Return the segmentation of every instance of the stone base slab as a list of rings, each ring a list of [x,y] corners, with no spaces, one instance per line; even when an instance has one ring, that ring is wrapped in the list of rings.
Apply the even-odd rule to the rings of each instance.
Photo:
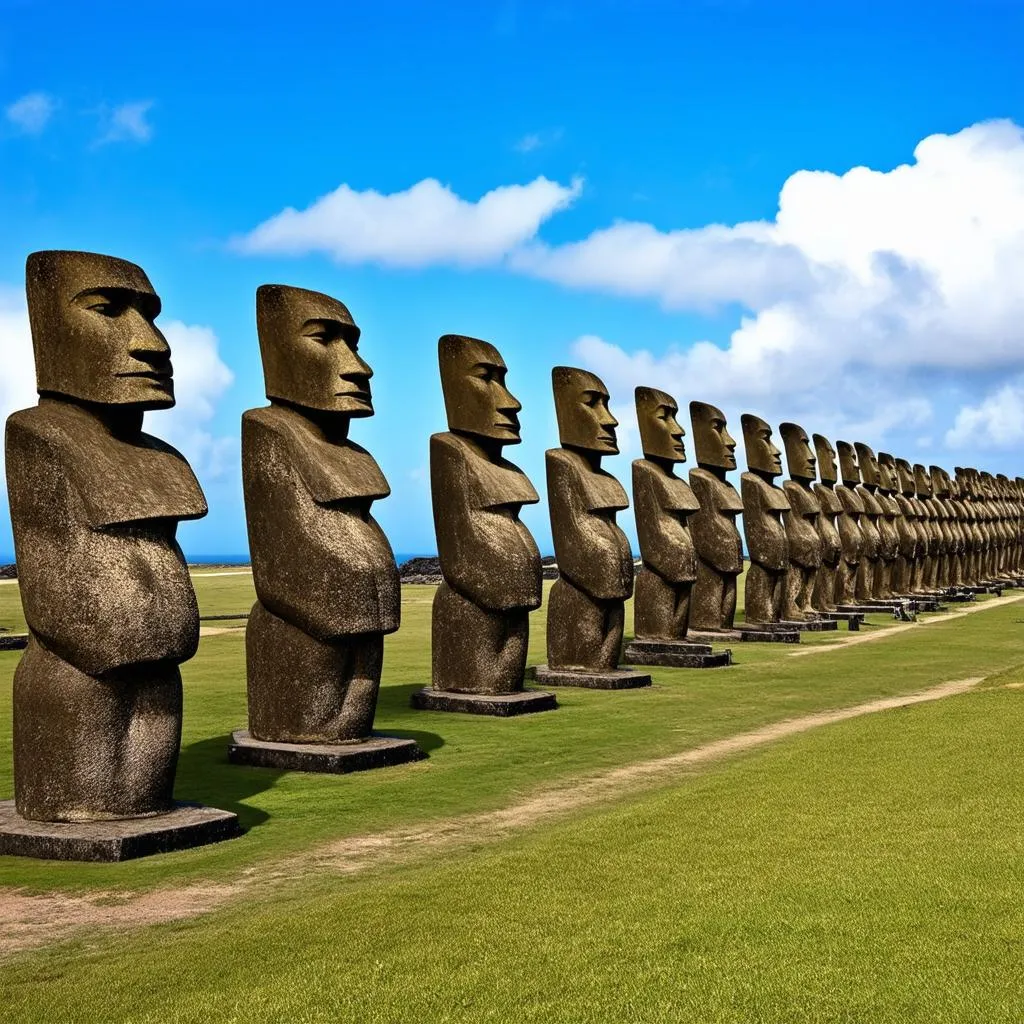
[[[813,619],[801,620],[783,620],[778,625],[787,629],[796,629],[802,632],[815,632],[836,631],[838,628],[838,621],[822,617]]]
[[[774,643],[800,643],[800,627],[804,623],[743,623],[736,627],[742,641],[747,642]]]
[[[417,710],[452,712],[503,717],[509,717],[554,710],[558,707],[555,695],[541,690],[527,690],[506,694],[483,694],[446,691],[426,687],[413,693],[410,703]]]
[[[837,622],[846,622],[849,631],[859,631],[865,617],[863,613],[859,612],[844,612],[836,610],[836,611],[820,613],[821,618],[831,620]]]
[[[282,743],[254,739],[246,729],[233,732],[227,758],[232,764],[292,771],[341,774],[392,766],[422,759],[427,756],[413,739],[374,735],[363,741],[351,743],[322,744]]]
[[[690,642],[685,640],[675,641],[636,639],[626,645],[623,657],[624,662],[631,664],[686,668],[710,668],[727,666],[732,664],[731,650],[713,652],[711,645]]]
[[[0,651],[6,651],[21,650],[27,647],[29,637],[28,634],[6,633],[0,632]]]
[[[652,682],[650,674],[637,672],[631,669],[617,669],[609,671],[595,670],[586,670],[552,669],[545,665],[539,665],[534,668],[534,677],[539,684],[547,686],[559,686],[609,690],[629,689],[650,686]]]
[[[20,856],[62,861],[116,862],[205,845],[233,838],[243,833],[236,814],[210,807],[181,803],[168,813],[150,817],[73,823],[31,821],[18,814],[13,800],[0,801],[0,855]]]

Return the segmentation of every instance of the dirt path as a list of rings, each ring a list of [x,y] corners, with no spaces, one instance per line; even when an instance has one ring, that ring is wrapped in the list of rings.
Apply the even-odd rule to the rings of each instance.
[[[970,604],[957,611],[944,613],[939,617],[894,626],[871,633],[855,634],[830,643],[804,647],[791,652],[789,656],[797,657],[844,649],[852,645],[866,643],[893,636],[922,627],[944,623],[982,611],[1024,600],[1024,594],[1018,592],[1010,595]]]
[[[83,896],[27,894],[18,890],[0,891],[0,955],[7,955],[67,939],[87,930],[120,930],[199,916],[211,912],[258,887],[264,889],[319,871],[351,875],[375,866],[413,860],[441,848],[467,842],[493,841],[543,822],[564,818],[576,810],[636,792],[637,787],[667,781],[696,768],[784,738],[857,717],[949,697],[969,690],[982,679],[971,678],[949,682],[909,695],[879,699],[846,708],[794,718],[704,744],[681,753],[618,768],[593,777],[571,781],[499,810],[439,821],[429,825],[343,839],[265,867],[247,872],[234,881],[144,892],[104,892]]]

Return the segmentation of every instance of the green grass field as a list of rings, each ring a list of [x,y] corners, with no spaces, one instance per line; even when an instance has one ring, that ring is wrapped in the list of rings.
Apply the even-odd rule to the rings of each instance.
[[[654,670],[655,687],[633,692],[560,691],[557,712],[506,720],[410,711],[409,693],[429,679],[430,587],[405,587],[402,630],[388,640],[377,726],[381,732],[417,736],[430,760],[384,771],[334,777],[234,768],[224,760],[228,734],[245,722],[244,641],[241,629],[203,638],[198,656],[185,667],[186,713],[177,795],[238,811],[249,832],[231,843],[116,865],[55,864],[0,858],[0,883],[9,895],[57,894],[103,908],[133,898],[149,906],[217,886],[216,910],[166,923],[79,931],[0,961],[0,1004],[11,1021],[1020,1021],[1024,1016],[1021,979],[1022,774],[1017,753],[1024,717],[1024,604],[999,602],[968,616],[895,630],[880,618],[865,631],[890,634],[845,647],[846,631],[810,641],[813,655],[774,645],[737,645],[735,667],[714,671]],[[674,774],[633,774],[595,801],[564,799],[591,778],[780,720],[972,677],[985,681],[964,695],[831,725]],[[203,615],[244,612],[253,598],[248,576],[221,576],[196,579]],[[11,796],[9,679],[19,655],[0,653],[0,797]],[[535,819],[515,811],[554,791],[563,797],[559,812]],[[17,587],[0,585],[0,625],[18,625]],[[531,664],[544,659],[543,613],[532,617]],[[406,831],[415,838],[388,846],[379,835]]]

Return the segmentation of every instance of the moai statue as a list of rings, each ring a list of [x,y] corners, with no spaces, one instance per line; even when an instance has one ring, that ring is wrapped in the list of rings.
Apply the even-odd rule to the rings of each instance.
[[[817,617],[813,602],[814,587],[822,566],[823,541],[819,521],[821,517],[821,504],[812,486],[816,478],[816,461],[806,432],[798,424],[787,422],[780,425],[780,434],[783,440],[790,477],[782,486],[790,508],[783,515],[790,561],[782,617],[788,620],[803,621]]]
[[[636,387],[635,400],[643,457],[632,463],[633,500],[642,565],[636,579],[634,602],[634,641],[627,646],[623,660],[633,664],[657,664],[678,667],[714,667],[731,663],[730,651],[712,653],[711,647],[687,641],[692,591],[697,575],[697,557],[688,522],[700,507],[688,483],[674,473],[674,466],[685,461],[684,429],[677,421],[678,405],[672,396],[654,388]]]
[[[955,588],[962,588],[964,584],[964,573],[967,554],[968,539],[965,512],[956,480],[943,469],[944,487],[947,496],[945,502],[949,511],[949,526],[954,538],[954,550],[951,558],[950,585]]]
[[[955,471],[960,500],[965,513],[965,526],[966,548],[964,571],[964,583],[970,589],[976,589],[980,587],[985,539],[980,507],[976,499],[972,469],[956,466]]]
[[[181,664],[195,654],[200,636],[197,602],[183,554],[175,538],[178,521],[204,517],[208,507],[192,470],[178,450],[142,430],[145,412],[170,409],[175,403],[169,345],[155,323],[162,304],[142,268],[114,257],[82,252],[47,251],[28,256],[27,295],[40,399],[37,406],[11,414],[6,429],[6,473],[21,596],[29,631],[28,645],[14,675],[13,726],[15,807],[0,803],[0,852],[58,859],[116,860],[225,838],[238,833],[237,816],[212,809],[176,807],[172,797],[182,724]]]
[[[842,546],[842,557],[836,579],[836,602],[839,607],[852,605],[857,599],[857,582],[860,576],[860,567],[865,558],[865,550],[869,545],[869,540],[865,535],[866,520],[862,495],[859,491],[860,483],[860,474],[853,445],[839,440],[837,447],[839,458],[841,484],[834,488],[843,509],[839,519],[839,530]],[[871,542],[877,551],[877,535]]]
[[[928,536],[928,544],[925,554],[922,575],[922,586],[926,592],[938,593],[939,566],[943,550],[943,540],[937,509],[932,501],[932,484],[926,468],[921,464],[913,464],[916,496],[923,509],[923,518]]]
[[[917,539],[914,562],[911,568],[911,586],[910,591],[911,595],[927,596],[928,591],[925,580],[928,555],[932,545],[932,540],[927,507],[921,499],[917,497],[917,483],[915,470],[907,460],[897,460],[900,486],[902,495],[907,499],[907,507],[912,511],[914,528]]]
[[[689,406],[697,466],[689,471],[689,482],[701,508],[689,521],[698,560],[697,579],[693,593],[690,628],[711,633],[733,630],[738,578],[743,569],[742,541],[735,521],[743,509],[741,496],[727,479],[727,473],[736,468],[735,441],[728,432],[726,418],[719,408],[692,400]]]
[[[540,607],[542,579],[540,555],[531,533],[518,516],[523,505],[539,502],[538,494],[525,474],[502,454],[506,445],[520,444],[519,403],[506,388],[506,365],[494,345],[474,338],[446,334],[438,342],[439,365],[449,431],[430,437],[431,485],[435,528],[443,580],[434,597],[432,627],[432,686],[413,694],[413,707],[503,716],[549,710],[557,706],[553,694],[524,689],[530,611]]]
[[[633,559],[628,539],[615,522],[616,512],[629,508],[626,494],[618,480],[600,467],[603,456],[618,453],[615,429],[617,422],[608,408],[608,391],[600,379],[583,369],[558,366],[551,373],[561,447],[546,452],[549,511],[559,577],[551,589],[548,604],[547,635],[548,664],[535,669],[536,680],[544,684],[613,689],[651,685],[651,675],[619,668],[624,627],[624,603],[633,591]]]
[[[929,478],[932,484],[932,496],[930,501],[941,538],[936,573],[936,584],[939,589],[945,591],[951,586],[952,564],[956,547],[956,539],[951,524],[952,509],[948,504],[949,493],[944,472],[940,467],[933,465],[929,467]]]
[[[838,526],[843,507],[835,490],[838,477],[835,460],[836,453],[827,438],[819,434],[814,434],[813,439],[820,480],[813,484],[813,491],[818,500],[821,513],[817,522],[821,546],[822,563],[816,578],[812,598],[813,607],[820,613],[835,613],[837,601],[837,576],[845,547]]]
[[[916,510],[912,505],[908,496],[913,494],[913,477],[908,463],[904,460],[898,460],[890,454],[879,452],[878,461],[880,477],[884,478],[886,494],[897,511],[894,521],[898,539],[897,554],[892,570],[891,585],[893,593],[897,596],[909,596],[913,589],[913,573],[918,550],[919,538],[915,525]]]
[[[889,596],[886,592],[886,567],[895,557],[897,542],[895,530],[886,525],[882,506],[877,497],[878,481],[878,467],[873,451],[865,444],[856,441],[854,446],[861,482],[858,491],[864,505],[862,528],[866,540],[864,556],[859,567],[857,599],[869,603],[883,600]]]
[[[390,488],[372,454],[348,438],[352,421],[373,415],[370,381],[373,372],[357,351],[361,334],[345,304],[325,294],[273,283],[256,289],[256,320],[268,406],[247,410],[242,417],[242,475],[249,543],[256,596],[246,628],[248,730],[234,732],[228,756],[233,763],[305,771],[340,772],[383,766],[423,756],[413,740],[372,735],[382,669],[384,636],[399,629],[400,585],[391,545],[370,512],[373,503],[390,495]]]
[[[782,472],[780,452],[771,441],[772,431],[764,419],[745,413],[741,418],[748,470],[741,475],[741,489],[745,535],[750,562],[745,584],[745,620],[757,626],[781,621],[789,566],[789,552],[782,515],[791,509],[784,491],[773,482]]]

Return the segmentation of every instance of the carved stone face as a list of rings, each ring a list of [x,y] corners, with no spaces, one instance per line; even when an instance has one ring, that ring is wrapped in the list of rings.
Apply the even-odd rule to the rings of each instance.
[[[505,387],[506,364],[494,346],[482,340],[456,335],[446,335],[439,338],[438,349],[441,380],[449,429],[455,431],[494,440],[504,444],[515,444],[521,441],[518,413],[523,408]]]
[[[783,439],[790,478],[808,481],[815,479],[817,462],[807,434],[798,424],[787,422],[780,425],[780,433]]]
[[[856,450],[862,480],[865,485],[872,486],[878,486],[880,481],[877,460],[872,449],[864,443],[856,442],[854,446]]]
[[[781,451],[771,442],[772,430],[769,424],[759,417],[749,414],[742,414],[741,421],[748,469],[774,476],[782,474]]]
[[[678,404],[669,394],[656,389],[638,386],[635,390],[635,401],[642,448],[645,457],[662,459],[673,462],[684,462],[686,458],[685,448],[682,439],[685,435],[684,428],[677,422]]]
[[[844,441],[838,441],[836,447],[839,455],[840,471],[843,482],[846,486],[855,486],[861,482],[860,470],[857,459],[857,455],[853,445]]]
[[[897,472],[897,479],[900,492],[906,496],[913,496],[916,491],[913,471],[908,461],[904,459],[896,459],[895,464]]]
[[[886,453],[879,453],[877,459],[879,479],[879,487],[883,492],[890,494],[896,491],[897,487],[897,474],[894,457]]]
[[[735,469],[737,465],[735,455],[736,442],[728,432],[726,418],[720,409],[705,403],[691,401],[689,408],[697,462],[700,466],[730,470]]]
[[[618,454],[615,429],[619,422],[612,416],[608,406],[609,394],[603,382],[596,376],[582,369],[560,366],[552,369],[552,381],[560,442],[564,446],[604,454]]]
[[[168,408],[175,405],[170,348],[154,322],[161,309],[160,300],[143,270],[135,264],[106,255],[69,251],[43,251],[30,254],[26,268],[26,288],[35,357],[38,390],[106,405],[133,406],[142,410]]]
[[[932,496],[932,484],[928,472],[922,464],[915,464],[913,468],[916,494],[918,498],[927,498]]]
[[[836,455],[835,450],[827,438],[819,434],[813,434],[813,441],[821,479],[824,483],[833,484],[838,481],[838,474],[835,461]]]
[[[949,496],[949,487],[948,478],[944,470],[940,467],[933,465],[929,467],[929,474],[932,484],[934,495],[941,498],[945,498]]]
[[[284,285],[263,285],[256,290],[257,323],[267,396],[309,409],[361,417],[374,415],[369,381],[374,371],[357,353],[360,332],[348,310],[340,301],[321,293]]]

